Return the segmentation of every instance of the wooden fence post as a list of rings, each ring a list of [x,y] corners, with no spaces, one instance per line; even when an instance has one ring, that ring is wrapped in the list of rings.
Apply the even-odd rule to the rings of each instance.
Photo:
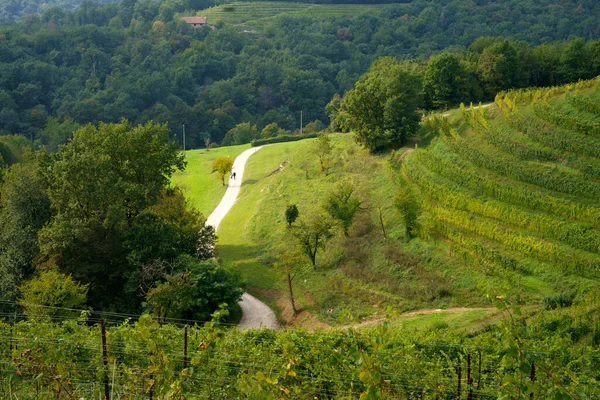
[[[530,378],[531,382],[535,382],[536,377],[535,376],[535,365],[533,361],[531,363],[531,371]],[[534,393],[532,390],[532,392],[530,395],[530,399],[534,399]]]
[[[462,372],[461,367],[462,366],[458,365],[457,370],[458,379],[457,380],[457,399],[460,399],[461,397],[461,386]]]
[[[184,344],[183,363],[183,367],[185,370],[188,366],[187,352],[188,342],[188,333],[187,326],[185,326],[184,329]]]
[[[106,336],[105,323],[104,319],[101,319],[101,326],[102,346],[102,350],[104,370],[104,384],[105,400],[110,400],[109,383],[107,371],[108,366],[107,353],[107,343]]]
[[[473,395],[472,386],[473,380],[471,376],[471,354],[467,354],[467,385],[468,389],[467,400],[473,400]]]

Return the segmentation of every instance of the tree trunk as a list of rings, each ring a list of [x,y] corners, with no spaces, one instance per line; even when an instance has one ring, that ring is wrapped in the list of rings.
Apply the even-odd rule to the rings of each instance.
[[[379,214],[379,218],[383,234],[384,240],[387,240],[387,236],[385,228],[382,213],[382,209],[380,205],[378,208]]]
[[[310,257],[313,268],[314,269],[316,269],[316,248],[315,251],[310,253]]]
[[[290,298],[291,303],[294,315],[298,314],[297,313],[297,310],[295,306],[294,300],[292,283],[293,277],[291,277],[291,275],[288,271],[287,275],[288,283]]]

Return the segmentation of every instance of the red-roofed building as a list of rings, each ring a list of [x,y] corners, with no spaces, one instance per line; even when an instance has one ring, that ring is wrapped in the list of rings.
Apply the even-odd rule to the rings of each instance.
[[[188,16],[190,17],[180,17],[179,19],[195,27],[197,27],[202,26],[207,24],[207,17],[199,16],[201,17],[192,16]]]

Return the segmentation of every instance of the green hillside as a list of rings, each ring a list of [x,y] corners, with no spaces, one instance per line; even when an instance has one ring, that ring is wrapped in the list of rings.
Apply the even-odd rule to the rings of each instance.
[[[187,151],[186,156],[187,165],[185,171],[177,171],[172,178],[172,184],[180,187],[190,204],[197,209],[207,218],[218,204],[226,190],[212,170],[212,162],[218,157],[230,157],[234,159],[242,152],[247,149],[250,145],[241,145],[239,146],[232,146],[208,150],[204,149]]]
[[[458,255],[473,265],[473,274],[494,283],[496,290],[509,291],[528,303],[559,295],[572,298],[587,292],[598,284],[600,261],[599,207],[598,202],[600,164],[598,160],[598,115],[592,107],[600,95],[595,80],[560,88],[515,92],[497,96],[495,107],[462,109],[462,118],[453,121],[435,118],[428,123],[441,135],[428,148],[416,151],[403,163],[402,172],[420,191],[424,210],[422,220],[424,231],[444,242]]]
[[[504,295],[536,308],[560,300],[569,303],[583,299],[598,284],[600,260],[598,250],[600,245],[598,191],[600,137],[592,132],[598,125],[598,116],[590,113],[600,96],[593,81],[561,88],[541,91],[512,92],[486,108],[467,108],[449,113],[449,117],[431,117],[425,121],[421,136],[436,137],[430,144],[382,155],[371,155],[356,145],[350,135],[334,134],[332,162],[326,173],[321,172],[312,140],[266,146],[249,159],[239,202],[221,223],[218,248],[221,259],[244,276],[248,289],[277,307],[289,321],[290,313],[285,279],[274,266],[288,247],[297,246],[286,227],[284,212],[287,205],[297,203],[301,216],[322,208],[328,197],[342,181],[352,186],[363,204],[346,238],[339,230],[317,257],[317,270],[304,269],[294,283],[299,307],[331,325],[377,319],[388,306],[398,313],[421,308],[490,307],[488,296]],[[401,188],[410,188],[419,199],[418,237],[408,241],[403,223],[393,203]],[[388,239],[384,239],[378,218],[380,206]],[[534,96],[542,97],[533,104],[514,104]],[[571,124],[583,125],[591,134],[581,134]]]
[[[212,7],[198,12],[198,15],[207,16],[210,25],[221,21],[226,23],[235,24],[240,24],[244,23],[251,24],[265,21],[260,21],[268,18],[272,18],[284,16],[297,17],[307,17],[323,19],[334,17],[353,17],[360,14],[371,14],[380,11],[390,5],[376,4],[318,4],[302,3],[260,1],[256,2],[235,2]]]

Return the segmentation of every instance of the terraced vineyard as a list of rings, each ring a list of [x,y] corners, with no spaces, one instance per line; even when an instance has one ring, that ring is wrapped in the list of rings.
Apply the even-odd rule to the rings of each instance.
[[[210,25],[220,21],[232,24],[240,24],[251,23],[254,21],[286,15],[297,17],[307,16],[313,18],[320,18],[353,16],[359,14],[380,12],[384,7],[389,7],[389,5],[351,4],[320,4],[277,2],[235,2],[228,4],[214,7],[198,12],[203,16],[207,16]]]
[[[448,243],[456,255],[476,266],[474,273],[497,283],[499,288],[536,300],[538,296],[573,295],[587,291],[596,285],[600,276],[600,205],[597,201],[600,195],[600,78],[562,87],[511,92],[497,96],[495,106],[487,109],[462,106],[460,121],[450,121],[435,116],[428,124],[441,135],[426,149],[416,151],[403,163],[402,172],[421,192],[424,210],[423,227],[426,232]]]

